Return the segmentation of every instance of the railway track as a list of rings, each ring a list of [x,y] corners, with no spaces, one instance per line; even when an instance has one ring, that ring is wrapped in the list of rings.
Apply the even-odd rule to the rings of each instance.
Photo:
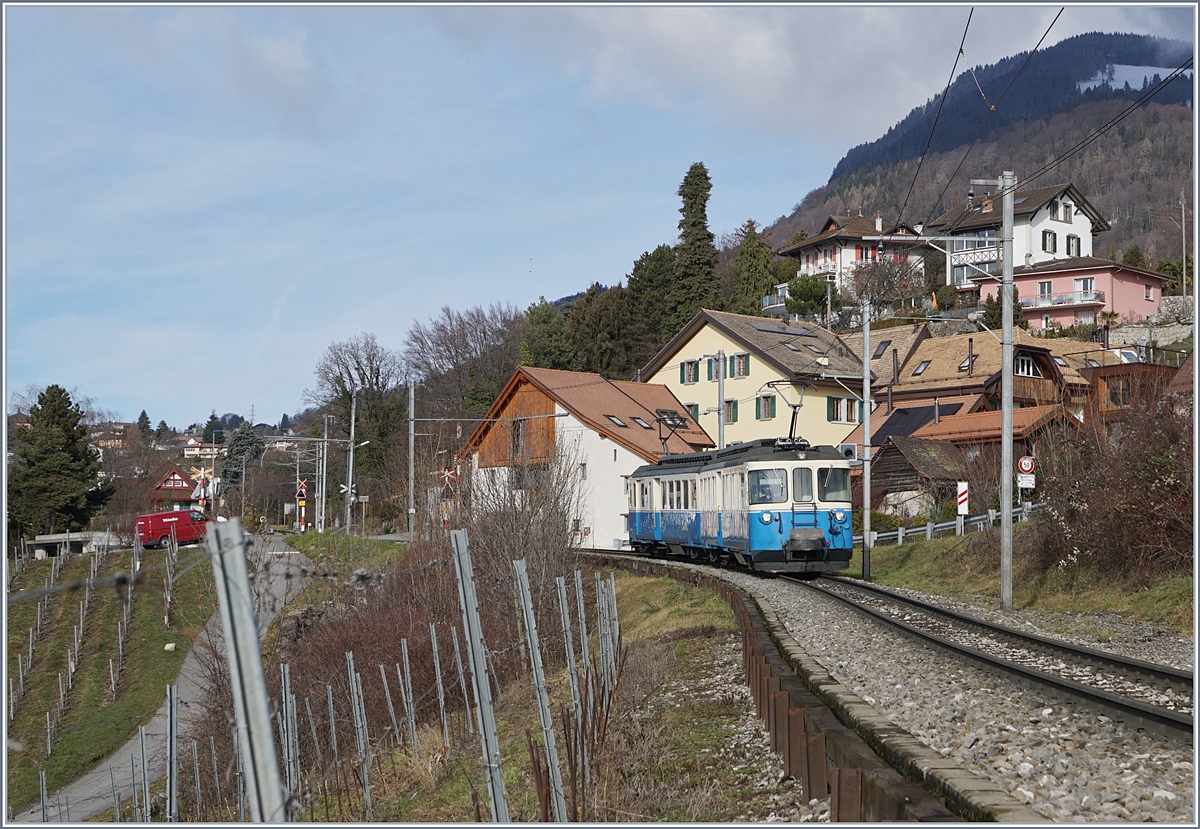
[[[1183,670],[1122,657],[1005,627],[944,609],[870,585],[838,577],[825,577],[816,582],[782,577],[846,603],[871,616],[983,666],[987,670],[1010,676],[1064,698],[1078,701],[1133,726],[1191,742],[1193,729],[1193,674]]]

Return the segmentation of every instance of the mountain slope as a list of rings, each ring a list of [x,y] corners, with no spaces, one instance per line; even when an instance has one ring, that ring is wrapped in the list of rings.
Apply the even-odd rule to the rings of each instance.
[[[1034,54],[1026,65],[1027,51],[993,64],[962,72],[950,86],[930,146],[932,151],[943,152],[972,141],[986,121],[982,139],[991,138],[1012,123],[1045,119],[1084,103],[1105,100],[1134,101],[1142,92],[1140,84],[1114,86],[1106,81],[1080,92],[1080,86],[1095,78],[1112,77],[1114,66],[1147,67],[1145,78],[1150,82],[1156,70],[1181,66],[1192,54],[1188,43],[1140,35],[1090,33],[1070,38]],[[920,158],[942,98],[941,92],[924,105],[916,108],[878,140],[852,148],[835,168],[829,181],[868,167]],[[1192,92],[1191,80],[1179,77],[1154,97],[1159,104],[1190,102]],[[989,117],[989,105],[996,107]]]
[[[1151,260],[1180,258],[1180,191],[1187,190],[1191,228],[1193,113],[1188,106],[1151,103],[1137,109],[1119,125],[1036,181],[1039,186],[1071,181],[1112,224],[1112,230],[1095,237],[1095,254],[1107,257],[1114,249],[1118,254],[1136,243]],[[1128,107],[1126,100],[1091,101],[1046,119],[1011,123],[975,146],[948,189],[945,184],[964,157],[966,145],[928,155],[901,219],[910,224],[920,222],[965,199],[970,178],[997,178],[1004,169],[1014,170],[1020,184],[1039,169],[1058,158]],[[881,210],[886,218],[895,221],[915,175],[918,162],[910,160],[855,169],[810,192],[791,215],[780,218],[765,231],[770,245],[778,251],[799,229],[813,235],[828,216]]]

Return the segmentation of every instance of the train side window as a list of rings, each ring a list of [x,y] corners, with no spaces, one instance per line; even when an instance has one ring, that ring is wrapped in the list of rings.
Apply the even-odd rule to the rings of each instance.
[[[787,500],[787,472],[783,469],[770,469],[768,470],[756,470],[748,472],[749,480],[749,501],[751,505],[769,503],[779,503]]]
[[[849,468],[838,468],[828,467],[818,470],[818,498],[823,501],[851,501]]]
[[[793,497],[795,501],[807,502],[811,502],[813,498],[812,472],[811,468],[798,467],[793,469]]]

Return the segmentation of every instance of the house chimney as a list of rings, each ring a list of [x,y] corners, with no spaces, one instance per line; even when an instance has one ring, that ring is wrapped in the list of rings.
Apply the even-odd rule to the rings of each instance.
[[[858,217],[863,217],[862,211],[862,207],[860,204],[859,208]]]
[[[968,337],[968,365],[967,369],[969,378],[973,376],[973,359],[974,355],[973,350],[973,337]]]
[[[887,389],[887,406],[888,404],[887,412],[890,414],[893,410],[893,400],[892,398],[893,382],[889,381]]]
[[[939,398],[935,396],[934,403],[934,421],[935,425],[940,423],[940,409]]]
[[[993,201],[989,193],[986,193],[981,203],[981,212],[986,213],[992,212],[994,207]]]
[[[898,372],[899,368],[898,363],[898,348],[892,348],[892,379],[893,381],[898,378]]]
[[[967,195],[967,209],[970,210],[973,205],[974,193],[973,189],[969,189]]]
[[[876,210],[875,219],[875,226],[876,232],[882,232],[882,224],[881,211]]]

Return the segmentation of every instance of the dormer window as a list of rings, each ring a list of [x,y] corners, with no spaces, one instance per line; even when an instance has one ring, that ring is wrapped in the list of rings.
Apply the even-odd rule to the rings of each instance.
[[[1017,376],[1035,378],[1040,378],[1041,374],[1035,362],[1031,356],[1027,355],[1018,355],[1014,361],[1014,374]]]

